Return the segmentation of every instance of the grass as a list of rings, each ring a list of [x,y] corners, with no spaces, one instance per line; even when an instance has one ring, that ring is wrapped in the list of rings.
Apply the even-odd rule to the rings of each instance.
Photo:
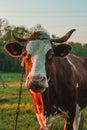
[[[7,87],[5,88],[3,88],[1,82],[0,85],[0,130],[14,130],[15,120],[15,115],[17,107],[18,97],[20,85],[20,81],[21,75],[20,73],[0,73],[2,76],[4,80],[7,85]],[[39,125],[34,112],[33,106],[32,99],[26,87],[25,86],[25,74],[24,76],[24,80],[23,84],[22,93],[20,109],[20,113],[18,119],[18,121],[17,130],[39,130]],[[55,121],[50,129],[51,130],[63,130],[63,120],[59,118]],[[87,130],[87,110],[84,111],[85,118],[84,125],[84,126],[83,130]]]

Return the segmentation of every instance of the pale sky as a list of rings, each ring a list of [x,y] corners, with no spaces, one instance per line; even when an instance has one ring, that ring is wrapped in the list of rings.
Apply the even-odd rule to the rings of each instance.
[[[71,29],[75,28],[77,31],[73,33],[73,34],[69,40],[67,41],[72,41],[76,42],[87,43],[87,0],[0,0],[0,18],[4,18],[8,20],[10,25],[22,26],[20,25],[22,25],[29,29],[37,24],[41,24],[50,34],[54,34],[60,37],[62,36]]]

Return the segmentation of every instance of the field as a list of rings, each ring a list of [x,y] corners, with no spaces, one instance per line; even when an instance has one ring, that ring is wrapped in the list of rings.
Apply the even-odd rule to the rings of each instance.
[[[19,92],[20,86],[20,82],[21,74],[19,73],[0,73],[0,76],[1,74],[7,86],[4,89],[1,83],[0,81],[0,130],[14,130],[15,120],[15,115],[17,107]],[[23,82],[22,95],[21,99],[20,112],[18,119],[18,121],[17,130],[39,130],[39,125],[34,112],[33,107],[32,99],[25,85],[25,76],[24,74]],[[50,129],[51,130],[63,130],[63,123],[64,123],[62,119],[58,118],[60,119],[56,120]],[[87,110],[84,111],[85,118],[84,122],[84,126],[83,130],[87,130]]]

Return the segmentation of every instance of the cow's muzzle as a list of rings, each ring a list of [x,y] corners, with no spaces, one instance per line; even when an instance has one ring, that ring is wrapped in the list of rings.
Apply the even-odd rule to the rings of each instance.
[[[26,81],[26,84],[29,89],[31,89],[35,92],[42,92],[43,93],[46,89],[47,88],[46,85],[46,78],[44,77],[37,78],[35,77],[36,78],[33,77],[32,79],[28,77]]]

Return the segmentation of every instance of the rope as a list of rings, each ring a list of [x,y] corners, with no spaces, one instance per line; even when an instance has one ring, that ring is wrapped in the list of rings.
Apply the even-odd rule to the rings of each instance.
[[[22,72],[20,80],[20,86],[18,98],[18,103],[15,115],[15,121],[14,126],[14,130],[17,130],[18,119],[20,111],[20,106],[21,100],[22,90],[23,80],[24,68],[22,66]]]

